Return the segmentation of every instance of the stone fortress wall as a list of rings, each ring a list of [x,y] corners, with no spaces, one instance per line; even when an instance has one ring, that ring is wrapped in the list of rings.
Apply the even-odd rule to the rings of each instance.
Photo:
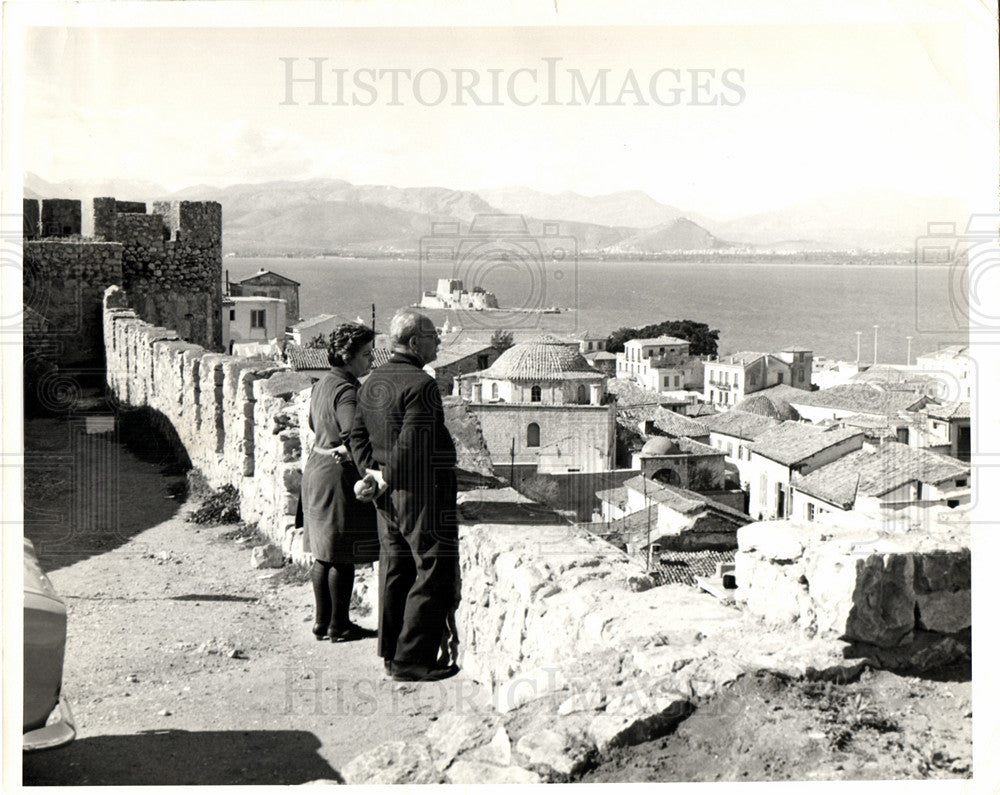
[[[181,338],[213,350],[221,348],[221,206],[216,202],[153,202],[153,213],[147,214],[145,202],[120,202],[108,197],[93,199],[94,237],[82,238],[82,201],[65,199],[23,200],[24,304],[47,321],[46,340],[26,339],[26,351],[42,347],[52,363],[64,368],[98,367],[103,361],[101,306],[104,291],[113,284],[126,288],[135,309],[143,319],[175,329]]]

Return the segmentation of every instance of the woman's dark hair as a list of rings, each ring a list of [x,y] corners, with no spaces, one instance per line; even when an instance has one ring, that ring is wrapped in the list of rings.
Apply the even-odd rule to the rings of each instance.
[[[371,328],[357,323],[346,323],[339,326],[331,332],[328,350],[328,359],[331,366],[344,366],[348,360],[354,356],[367,344],[375,339],[375,333]]]

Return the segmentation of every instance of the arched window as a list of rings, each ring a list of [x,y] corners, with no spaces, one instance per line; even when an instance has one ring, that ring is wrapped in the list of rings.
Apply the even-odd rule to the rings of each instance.
[[[587,403],[587,390],[585,385],[579,384],[577,390],[577,397],[578,403]]]
[[[499,399],[499,390],[498,383],[494,382],[491,389],[491,397],[494,401]]]
[[[530,392],[530,402],[541,402],[541,387],[537,385],[532,385]]]
[[[527,438],[526,447],[540,447],[540,429],[538,423],[530,423],[527,427]]]

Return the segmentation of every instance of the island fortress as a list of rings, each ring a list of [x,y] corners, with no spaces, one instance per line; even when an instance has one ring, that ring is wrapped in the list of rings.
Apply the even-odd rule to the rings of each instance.
[[[487,291],[478,286],[474,286],[471,291],[467,291],[464,287],[463,281],[458,279],[438,279],[436,291],[425,291],[418,306],[427,309],[460,309],[480,311],[488,309],[498,309],[499,305],[495,294]]]

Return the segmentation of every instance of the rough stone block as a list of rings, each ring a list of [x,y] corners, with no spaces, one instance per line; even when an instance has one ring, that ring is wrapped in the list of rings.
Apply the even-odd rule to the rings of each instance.
[[[442,771],[449,766],[459,753],[469,750],[487,742],[490,730],[495,726],[496,719],[490,715],[474,716],[469,714],[453,713],[446,713],[428,727],[426,736],[435,757],[435,766]]]
[[[899,644],[914,627],[913,557],[909,555],[876,555],[867,557],[826,555],[811,559],[806,568],[810,594],[816,605],[818,630],[832,630],[842,637],[886,647]]]
[[[559,691],[567,687],[568,681],[558,666],[547,666],[520,672],[513,678],[497,686],[494,691],[494,707],[501,713],[506,713],[528,702]]]
[[[517,754],[524,759],[529,766],[545,771],[550,770],[567,777],[572,776],[583,770],[586,763],[587,749],[576,744],[572,739],[562,732],[554,729],[542,729],[521,736],[516,745]]]
[[[266,545],[256,546],[252,549],[251,562],[251,568],[257,569],[262,568],[281,568],[284,564],[284,558],[281,549],[273,545],[270,544]]]
[[[658,677],[673,673],[697,659],[701,659],[707,656],[709,652],[704,646],[659,646],[646,649],[634,649],[632,653],[633,663],[638,670]]]
[[[916,593],[930,593],[936,591],[959,591],[971,588],[971,555],[968,549],[957,552],[930,552],[915,556],[914,589]]]
[[[666,693],[639,701],[631,694],[613,703],[609,701],[605,713],[596,716],[591,722],[587,732],[601,754],[614,746],[633,745],[663,736],[692,711],[692,706],[686,696],[680,693]]]
[[[809,536],[809,531],[803,531],[799,524],[787,521],[759,522],[739,528],[737,532],[738,546],[741,552],[755,551],[759,557],[769,560],[793,561],[798,559],[804,551],[803,536]]]
[[[342,776],[347,784],[365,784],[388,785],[411,784],[431,784],[444,783],[444,778],[433,765],[428,747],[422,745],[397,741],[383,744],[355,758],[342,769]]]
[[[447,779],[449,783],[464,785],[528,784],[536,784],[541,783],[541,779],[537,774],[520,767],[514,766],[502,767],[484,762],[472,760],[460,759],[455,761],[447,771]]]
[[[915,598],[919,614],[918,627],[935,632],[950,633],[958,632],[971,626],[971,589],[960,591],[938,591],[931,593],[917,594]]]

